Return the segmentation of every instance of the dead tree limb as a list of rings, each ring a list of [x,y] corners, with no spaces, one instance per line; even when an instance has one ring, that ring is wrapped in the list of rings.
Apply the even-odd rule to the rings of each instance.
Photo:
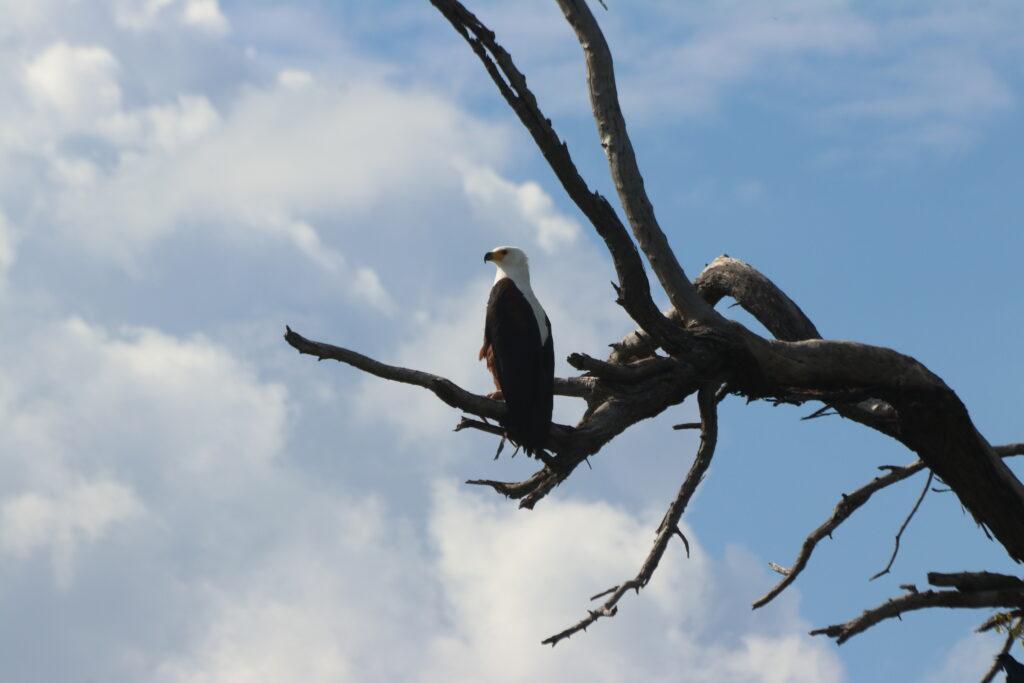
[[[688,319],[704,322],[718,321],[720,317],[698,293],[687,277],[658,222],[652,205],[647,195],[619,103],[611,52],[602,32],[585,0],[556,0],[576,34],[583,51],[587,72],[587,80],[593,115],[601,143],[607,157],[612,178],[634,235],[674,308]]]
[[[794,582],[807,565],[814,550],[820,541],[829,536],[858,509],[868,502],[873,495],[881,490],[906,479],[925,469],[924,463],[919,461],[903,467],[887,467],[889,472],[848,494],[843,494],[834,509],[832,516],[807,536],[793,564],[788,569],[774,563],[769,563],[772,569],[785,577],[765,595],[753,603],[752,607],[756,609],[764,606],[776,597]],[[996,446],[992,449],[1002,458],[1024,454],[1024,444],[1009,444],[1001,446]]]
[[[936,607],[951,608],[1024,608],[1024,587],[996,588],[988,588],[989,584],[982,580],[978,589],[960,590],[911,592],[891,599],[877,607],[867,610],[857,617],[845,623],[811,631],[811,635],[825,635],[835,639],[838,644],[842,644],[850,638],[887,619],[898,617],[907,612]],[[953,574],[964,581],[969,581],[970,573]],[[929,575],[929,582],[935,576],[950,576],[948,575]],[[1005,581],[1016,578],[1001,576]]]
[[[631,589],[637,593],[649,583],[663,556],[673,535],[680,535],[689,556],[689,544],[679,527],[679,522],[688,503],[704,476],[711,462],[717,441],[717,402],[715,396],[717,385],[706,385],[698,391],[698,403],[701,415],[701,441],[694,461],[676,497],[666,512],[656,533],[656,539],[649,554],[635,577],[592,597],[592,600],[610,594],[609,598],[597,609],[588,610],[588,615],[579,622],[544,640],[542,644],[554,645],[578,632],[585,631],[589,626],[602,617],[613,617],[617,613],[619,600]]]

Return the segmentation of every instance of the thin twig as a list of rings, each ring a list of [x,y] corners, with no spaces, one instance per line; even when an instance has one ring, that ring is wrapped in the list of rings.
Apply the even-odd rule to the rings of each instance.
[[[872,581],[880,577],[889,573],[899,551],[901,538],[907,527],[919,508],[928,492],[931,483],[935,474],[930,472],[923,488],[915,504],[901,525],[895,537],[895,542],[892,554],[885,568],[874,575],[868,580]]]
[[[992,615],[975,630],[976,633],[985,633],[997,627],[1006,625],[1007,620],[1012,620],[1017,618],[1024,617],[1024,612],[1018,611],[1012,611],[1008,612],[997,612]]]
[[[601,617],[612,617],[617,613],[619,600],[630,590],[638,592],[649,583],[673,535],[678,535],[682,538],[689,557],[689,544],[679,528],[679,521],[689,501],[702,479],[712,459],[717,439],[717,404],[715,400],[716,386],[707,385],[698,392],[698,402],[703,425],[700,445],[693,463],[675,499],[669,507],[659,526],[654,544],[638,573],[634,578],[596,595],[592,599],[612,594],[598,609],[588,610],[588,616],[564,630],[544,640],[542,644],[556,645],[560,641],[586,629]]]
[[[1016,639],[1015,628],[1008,628],[1006,637],[1004,641],[1003,645],[997,655],[1010,653],[1009,652]],[[979,683],[991,683],[1002,667],[997,657]],[[1018,617],[1016,626],[1018,630],[1022,621]]]
[[[801,421],[805,421],[839,414],[836,411],[828,412],[833,409],[831,405],[826,404],[812,413],[801,418]]]

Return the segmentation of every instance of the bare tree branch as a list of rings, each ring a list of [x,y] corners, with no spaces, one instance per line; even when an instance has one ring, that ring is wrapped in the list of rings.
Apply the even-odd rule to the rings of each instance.
[[[385,364],[351,350],[325,343],[309,340],[287,327],[284,339],[300,353],[315,356],[319,360],[330,359],[345,363],[365,372],[384,379],[426,388],[450,406],[486,418],[499,419],[505,416],[506,409],[503,403],[467,391],[445,378],[421,371]]]
[[[591,104],[601,143],[608,159],[612,178],[634,235],[674,308],[687,318],[707,323],[718,321],[719,315],[699,295],[685,274],[655,216],[653,207],[647,195],[618,100],[611,53],[600,27],[584,0],[556,0],[576,34],[585,58]]]
[[[648,333],[653,335],[662,343],[678,349],[688,346],[687,340],[678,326],[671,323],[655,306],[651,297],[650,286],[639,255],[625,228],[612,207],[604,197],[590,189],[576,168],[567,147],[554,130],[550,121],[541,111],[535,97],[508,52],[497,42],[493,33],[457,0],[431,0],[431,4],[440,11],[472,48],[502,95],[531,135],[568,195],[586,216],[604,241],[612,257],[619,280],[619,301],[632,318]]]
[[[953,591],[927,591],[903,595],[889,600],[878,607],[867,610],[849,622],[811,631],[811,635],[824,635],[836,639],[837,644],[842,644],[850,638],[887,619],[898,617],[907,612],[934,607],[955,608],[1024,608],[1024,590],[1007,589],[971,592]]]
[[[832,533],[859,508],[867,502],[874,493],[890,485],[907,478],[925,468],[920,461],[910,466],[893,471],[848,494],[842,494],[840,501],[836,504],[832,516],[816,529],[806,538],[796,559],[791,568],[783,570],[775,569],[779,573],[784,574],[784,578],[764,596],[753,603],[752,608],[757,609],[767,604],[793,583],[806,566],[817,544],[826,537],[831,537]]]
[[[708,264],[695,281],[698,292],[714,307],[724,296],[730,296],[780,341],[796,341],[822,338],[817,328],[795,302],[771,280],[750,265],[738,259],[723,254]],[[892,406],[875,398],[866,397],[856,402],[826,403],[826,407],[834,407],[841,415],[877,430],[891,437],[899,438],[897,417]]]
[[[717,402],[715,396],[717,386],[705,385],[698,393],[698,403],[701,415],[702,432],[700,445],[693,463],[676,497],[668,509],[658,529],[652,549],[635,577],[613,588],[593,596],[592,600],[611,593],[610,597],[597,609],[588,611],[588,616],[572,626],[544,640],[542,644],[556,645],[560,641],[586,629],[601,617],[612,617],[617,613],[619,600],[630,590],[638,592],[649,583],[673,535],[679,535],[685,545],[689,556],[689,544],[678,525],[681,517],[689,501],[705,474],[713,456],[717,440]]]
[[[730,385],[750,394],[786,394],[791,388],[824,390],[841,387],[850,390],[862,387],[894,407],[899,418],[899,440],[912,449],[955,493],[977,522],[991,531],[1015,561],[1024,561],[1024,487],[976,429],[959,397],[941,380],[915,359],[888,349],[850,342],[815,340],[795,342],[766,341],[744,330],[757,375],[732,379]]]
[[[345,363],[380,378],[421,387],[428,389],[449,406],[486,418],[499,420],[505,416],[506,408],[505,403],[466,391],[446,378],[422,371],[384,364],[369,357],[342,347],[307,339],[286,326],[285,340],[300,353],[315,356],[319,360],[330,359]],[[566,449],[572,437],[573,428],[553,423],[546,447],[555,452]]]
[[[928,492],[934,477],[934,473],[930,473],[920,494],[911,510],[901,525],[895,537],[895,541],[893,551],[887,564],[882,570],[872,576],[869,580],[874,580],[889,573],[899,551],[901,538],[906,529],[922,503]]]
[[[605,362],[580,353],[573,353],[568,356],[567,361],[571,366],[578,370],[587,372],[591,376],[612,382],[634,384],[666,372],[672,372],[678,367],[678,363],[672,359],[660,357],[649,358],[622,364]]]
[[[777,339],[787,341],[796,341],[821,337],[816,327],[796,303],[768,278],[745,262],[725,255],[716,258],[704,268],[694,283],[699,293],[711,306],[715,306],[722,298],[728,296],[733,298]]]
[[[842,494],[840,501],[836,504],[832,516],[807,536],[791,568],[784,568],[774,563],[769,563],[772,569],[785,577],[764,596],[752,604],[752,608],[756,609],[764,606],[791,585],[807,565],[816,545],[826,537],[830,537],[835,530],[858,509],[864,505],[877,492],[887,487],[904,480],[925,469],[924,463],[920,460],[904,467],[886,466],[889,471],[886,475],[877,478],[849,494]],[[1003,446],[996,446],[992,449],[1003,458],[1024,454],[1024,444],[1010,444]]]

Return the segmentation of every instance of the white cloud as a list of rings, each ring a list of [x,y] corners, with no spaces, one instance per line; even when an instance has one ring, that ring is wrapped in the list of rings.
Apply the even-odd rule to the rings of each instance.
[[[924,151],[944,152],[966,148],[994,117],[1015,107],[1015,67],[1022,55],[1019,34],[1024,17],[1019,3],[996,2],[980,5],[953,1],[920,6],[900,5],[878,11],[845,1],[821,2],[802,0],[781,5],[727,0],[694,5],[652,3],[639,10],[634,21],[643,27],[610,17],[606,22],[616,55],[625,108],[633,120],[665,122],[681,115],[701,117],[716,115],[726,102],[742,99],[756,106],[763,101],[811,121],[843,148],[863,156],[865,136],[874,142],[866,148],[875,156],[908,156]]]
[[[463,169],[464,190],[478,216],[492,223],[500,224],[511,234],[529,235],[545,251],[551,253],[572,245],[581,233],[579,223],[557,211],[551,198],[537,183],[530,181],[519,184],[513,183],[501,177],[492,168],[478,167],[467,167]]]
[[[218,0],[185,0],[185,5],[182,11],[182,18],[185,24],[204,30],[219,34],[227,32],[229,25],[219,6]]]
[[[285,87],[298,89],[310,85],[314,81],[313,77],[309,72],[299,69],[286,69],[279,72],[277,79],[279,84]]]
[[[199,337],[183,340],[146,328],[126,328],[114,334],[76,318],[38,325],[30,319],[17,319],[24,336],[4,342],[0,371],[6,379],[0,390],[0,450],[6,455],[0,466],[0,549],[15,558],[28,559],[41,550],[49,550],[56,586],[68,590],[76,573],[77,558],[85,552],[103,553],[103,541],[115,525],[150,525],[153,540],[167,536],[166,524],[209,525],[210,501],[238,498],[269,476],[282,449],[288,417],[287,394],[282,386],[259,381],[251,368],[233,357],[227,350]]]
[[[88,191],[60,193],[56,199],[56,222],[69,242],[79,242],[91,255],[116,261],[134,273],[152,250],[167,237],[200,228],[231,240],[252,244],[284,238],[309,259],[345,283],[340,290],[387,313],[395,310],[385,282],[366,265],[351,262],[333,242],[364,241],[373,232],[374,210],[401,194],[405,202],[456,189],[456,165],[467,159],[500,159],[505,148],[501,131],[477,121],[438,97],[423,92],[355,82],[341,89],[309,83],[298,89],[290,76],[285,84],[266,90],[247,90],[225,111],[219,114],[205,98],[183,97],[176,103],[123,112],[106,120],[101,131],[122,150],[119,164],[97,178],[90,173]],[[526,187],[523,200],[541,223],[545,242],[564,241],[566,228],[536,191]],[[338,214],[359,219],[336,220]]]
[[[539,647],[539,640],[580,619],[589,595],[634,574],[649,549],[658,514],[638,518],[607,504],[548,499],[534,511],[519,511],[512,505],[442,486],[436,492],[430,530],[440,550],[439,573],[454,615],[455,632],[436,641],[434,680],[565,681],[678,680],[678,672],[687,671],[687,680],[713,682],[820,682],[841,680],[841,670],[830,646],[805,636],[806,624],[796,616],[793,602],[776,608],[773,615],[752,614],[741,594],[764,582],[745,553],[730,557],[722,564],[711,561],[690,529],[691,557],[686,560],[680,547],[670,547],[650,585],[638,595],[628,595],[614,619],[601,622],[553,650]]]
[[[61,216],[70,227],[85,222],[107,226],[105,238],[125,242],[132,251],[143,250],[184,222],[207,217],[235,226],[262,227],[266,214],[291,215],[312,214],[333,210],[359,210],[391,197],[397,187],[405,193],[419,193],[436,184],[438,165],[450,167],[459,156],[495,153],[499,146],[492,129],[473,121],[446,102],[431,95],[366,84],[354,84],[340,90],[323,87],[246,92],[226,111],[215,135],[206,135],[202,146],[191,146],[172,154],[136,156],[119,166],[86,201],[67,201]]]
[[[590,592],[633,572],[647,550],[656,514],[642,520],[605,504],[551,500],[530,514],[505,503],[440,484],[435,488],[429,520],[430,547],[418,542],[416,532],[374,500],[353,500],[328,504],[308,496],[293,514],[294,530],[247,572],[213,588],[218,605],[188,650],[151,664],[158,680],[170,683],[248,683],[298,677],[310,683],[403,680],[434,682],[457,680],[516,681],[674,681],[682,670],[694,681],[733,683],[826,683],[843,680],[832,647],[803,635],[806,625],[794,615],[791,597],[770,616],[752,614],[744,601],[727,599],[730,592],[746,592],[753,578],[748,556],[720,565],[710,560],[692,534],[693,559],[687,559],[673,546],[653,582],[638,596],[629,596],[616,617],[553,649],[540,646],[541,638],[579,617]]]
[[[117,60],[108,50],[100,46],[73,46],[63,42],[56,42],[25,65],[23,72],[23,80],[31,96],[45,108],[59,115],[65,124],[74,128],[91,126],[99,119],[117,111],[121,102],[121,90],[117,80],[119,67]]]
[[[122,149],[127,148],[137,153],[136,148],[151,148],[168,154],[182,146],[197,141],[212,130],[220,122],[220,116],[208,99],[194,95],[180,95],[174,103],[155,105],[127,111],[118,111],[98,123],[98,131],[113,144]]]
[[[991,64],[973,55],[942,52],[916,55],[883,69],[866,79],[867,85],[861,87],[865,92],[854,95],[851,100],[830,109],[828,113],[843,118],[882,122],[891,130],[888,147],[903,149],[934,149],[946,151],[964,148],[974,141],[979,124],[999,113],[1013,107],[1016,99],[1009,85]]]
[[[50,548],[55,582],[61,589],[67,589],[72,582],[75,550],[80,543],[97,541],[113,523],[129,520],[142,512],[142,507],[133,491],[113,481],[100,480],[77,483],[55,496],[27,493],[4,501],[0,507],[0,548],[18,558],[25,558],[39,548]]]
[[[13,229],[2,210],[0,210],[0,294],[2,294],[6,288],[7,275],[16,258],[15,237]]]
[[[191,28],[221,36],[229,30],[230,25],[220,8],[218,0],[116,0],[114,14],[116,22],[121,27],[136,30],[148,30],[157,26],[166,18],[175,18],[178,23]]]
[[[643,44],[637,43],[635,37],[624,45],[627,64],[622,87],[630,112],[645,118],[655,116],[662,119],[668,114],[704,114],[717,108],[721,100],[740,85],[759,79],[777,79],[788,74],[803,60],[855,55],[871,48],[876,39],[874,27],[841,2],[799,2],[771,5],[744,0],[739,2],[715,2],[696,7],[668,6],[662,11],[663,30],[654,30],[655,38],[645,31]],[[678,40],[679,29],[689,29],[690,35],[683,41]],[[662,32],[670,27],[671,35]]]
[[[198,336],[184,341],[149,328],[127,328],[115,333],[74,318],[28,330],[27,339],[6,344],[3,371],[9,383],[0,395],[0,449],[12,455],[4,465],[8,495],[65,487],[70,475],[93,478],[114,468],[126,486],[138,477],[159,489],[188,481],[197,491],[207,487],[244,486],[247,478],[261,476],[282,448],[286,418],[286,391],[279,385],[260,383],[252,369],[234,358],[228,351]]]

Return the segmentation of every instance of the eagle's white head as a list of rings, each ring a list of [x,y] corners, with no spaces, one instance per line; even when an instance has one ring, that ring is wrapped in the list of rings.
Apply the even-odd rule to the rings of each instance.
[[[484,261],[494,263],[498,270],[497,279],[504,277],[510,277],[517,285],[529,287],[529,276],[528,257],[522,249],[510,246],[503,246],[495,248],[484,255]]]

